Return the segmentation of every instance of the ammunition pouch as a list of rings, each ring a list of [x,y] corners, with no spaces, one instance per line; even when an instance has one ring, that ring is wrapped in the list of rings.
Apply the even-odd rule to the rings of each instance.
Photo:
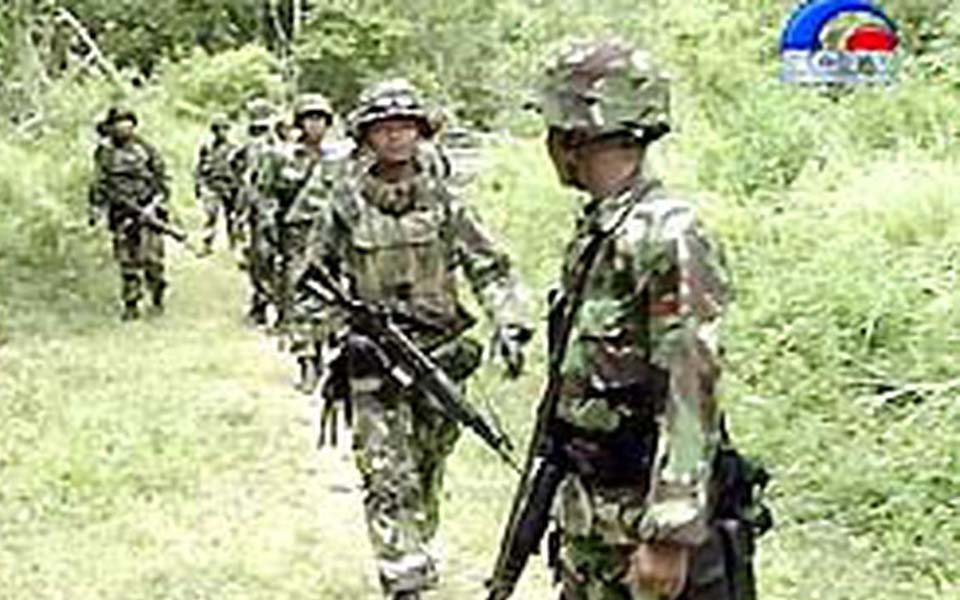
[[[771,512],[762,500],[762,494],[770,479],[769,473],[755,461],[747,458],[731,447],[725,446],[718,451],[713,468],[714,472],[713,489],[715,504],[713,515],[714,520],[735,520],[747,527],[758,537],[771,528],[773,524]]]
[[[112,203],[108,205],[107,217],[108,227],[111,232],[115,232],[132,227],[137,220],[137,216],[135,212],[130,209],[116,203]]]
[[[347,354],[346,352],[340,352],[335,359],[330,362],[327,368],[329,372],[321,391],[321,395],[327,403],[332,403],[338,400],[349,399],[349,368]]]
[[[655,424],[652,420],[646,423],[632,421],[622,426],[612,433],[589,432],[569,425],[561,426],[567,431],[561,432],[560,459],[570,471],[574,472],[589,484],[601,487],[633,487],[639,489],[641,494],[645,494],[649,484],[652,463],[656,448],[657,438]]]

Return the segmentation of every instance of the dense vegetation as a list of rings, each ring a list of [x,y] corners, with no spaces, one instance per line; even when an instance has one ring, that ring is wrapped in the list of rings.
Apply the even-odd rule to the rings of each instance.
[[[761,589],[768,598],[949,598],[960,592],[960,424],[957,358],[960,354],[960,207],[954,198],[960,181],[960,3],[955,0],[893,0],[882,3],[903,28],[906,56],[899,84],[886,88],[824,92],[787,86],[777,80],[776,36],[792,0],[655,1],[548,2],[475,0],[450,4],[439,0],[306,2],[302,28],[285,47],[269,17],[273,8],[284,33],[293,34],[291,3],[164,0],[150,3],[62,1],[82,21],[121,74],[119,81],[52,58],[48,18],[57,3],[20,0],[0,16],[0,105],[8,117],[0,128],[0,429],[0,477],[16,485],[0,495],[0,596],[14,598],[55,597],[86,564],[58,557],[51,537],[44,557],[23,550],[48,527],[76,528],[119,510],[143,509],[145,490],[190,513],[192,468],[212,478],[246,466],[251,447],[280,427],[262,414],[238,440],[226,435],[222,421],[257,412],[247,404],[210,415],[202,402],[181,415],[160,407],[212,393],[227,403],[231,376],[253,390],[258,379],[226,365],[258,366],[230,317],[239,311],[239,296],[220,306],[208,300],[192,305],[188,295],[205,295],[204,282],[232,290],[229,276],[204,280],[188,265],[171,326],[194,346],[153,325],[130,337],[112,327],[114,287],[103,235],[86,229],[84,208],[94,116],[121,97],[141,111],[144,133],[161,147],[174,173],[179,218],[193,226],[198,218],[189,195],[194,145],[211,110],[232,110],[258,92],[283,100],[294,86],[320,86],[345,110],[360,85],[387,73],[404,73],[419,82],[465,123],[510,132],[514,141],[489,148],[489,167],[473,186],[474,197],[494,229],[504,234],[533,290],[543,291],[554,274],[574,205],[552,177],[536,135],[536,119],[521,110],[539,59],[560,37],[612,31],[650,46],[674,74],[676,132],[653,157],[657,172],[673,187],[697,200],[710,226],[723,238],[735,278],[739,301],[729,321],[726,399],[741,446],[765,459],[777,475],[772,494],[780,526],[761,546]],[[452,489],[489,500],[480,513],[458,495],[447,516],[472,515],[471,524],[449,529],[462,558],[489,562],[494,527],[511,481],[468,442],[458,456]],[[142,413],[120,408],[137,390],[109,382],[110,359],[136,355],[139,344],[183,353],[164,364],[165,374],[190,373],[166,395],[146,394]],[[230,588],[230,568],[191,575],[227,597],[261,597],[241,590],[269,590],[270,578],[316,580],[341,595],[365,590],[354,582],[339,588],[303,556],[294,573],[274,564]],[[507,427],[522,436],[542,366],[538,359],[519,384],[502,384],[488,372],[476,387],[478,396],[501,397]],[[123,464],[102,463],[93,452],[104,436],[126,440],[128,454]],[[142,597],[192,597],[172,579],[141,588]],[[113,353],[81,368],[65,343],[91,353],[106,343]],[[220,351],[202,355],[196,328],[222,342]],[[215,446],[195,447],[199,424],[211,426]],[[480,471],[492,484],[480,491],[458,478]],[[146,358],[129,368],[156,385]],[[36,506],[26,525],[16,518],[20,504]],[[152,435],[170,435],[171,453],[163,454]],[[58,398],[59,385],[77,389],[74,398]],[[30,562],[55,567],[31,576]],[[113,593],[84,592],[80,597],[121,597]],[[286,457],[309,445],[285,444]],[[12,557],[32,558],[9,571]]]

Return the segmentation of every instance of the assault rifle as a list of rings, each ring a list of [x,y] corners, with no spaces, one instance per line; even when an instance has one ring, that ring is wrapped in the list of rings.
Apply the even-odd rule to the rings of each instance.
[[[368,344],[381,368],[403,387],[413,386],[425,396],[430,406],[454,421],[470,429],[494,452],[515,471],[520,471],[511,453],[513,446],[506,434],[490,423],[472,406],[465,399],[457,386],[440,366],[398,327],[390,310],[362,300],[348,293],[325,267],[314,262],[300,280],[300,286],[307,292],[319,297],[326,303],[337,306],[346,312],[353,332],[362,336]]]
[[[179,229],[174,227],[162,219],[148,211],[134,202],[124,199],[111,199],[111,202],[115,202],[131,213],[132,213],[137,223],[142,225],[159,233],[171,238],[182,245],[189,251],[196,256],[201,256],[202,252],[195,248],[186,233]]]

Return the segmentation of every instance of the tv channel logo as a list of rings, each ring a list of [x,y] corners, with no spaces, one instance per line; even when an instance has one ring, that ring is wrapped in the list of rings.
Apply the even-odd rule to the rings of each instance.
[[[781,79],[786,82],[800,84],[886,84],[892,82],[900,63],[900,39],[896,25],[879,6],[867,0],[810,0],[798,7],[786,22],[780,38]]]

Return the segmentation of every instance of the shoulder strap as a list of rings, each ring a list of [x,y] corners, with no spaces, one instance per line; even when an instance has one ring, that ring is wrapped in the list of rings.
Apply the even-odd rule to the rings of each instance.
[[[649,180],[643,182],[636,190],[629,201],[612,220],[612,226],[593,233],[574,265],[571,285],[551,311],[551,320],[555,323],[551,326],[550,347],[549,374],[550,379],[559,377],[575,319],[583,303],[586,284],[602,245],[626,220],[636,204],[644,199],[652,189],[659,186],[659,180]]]

